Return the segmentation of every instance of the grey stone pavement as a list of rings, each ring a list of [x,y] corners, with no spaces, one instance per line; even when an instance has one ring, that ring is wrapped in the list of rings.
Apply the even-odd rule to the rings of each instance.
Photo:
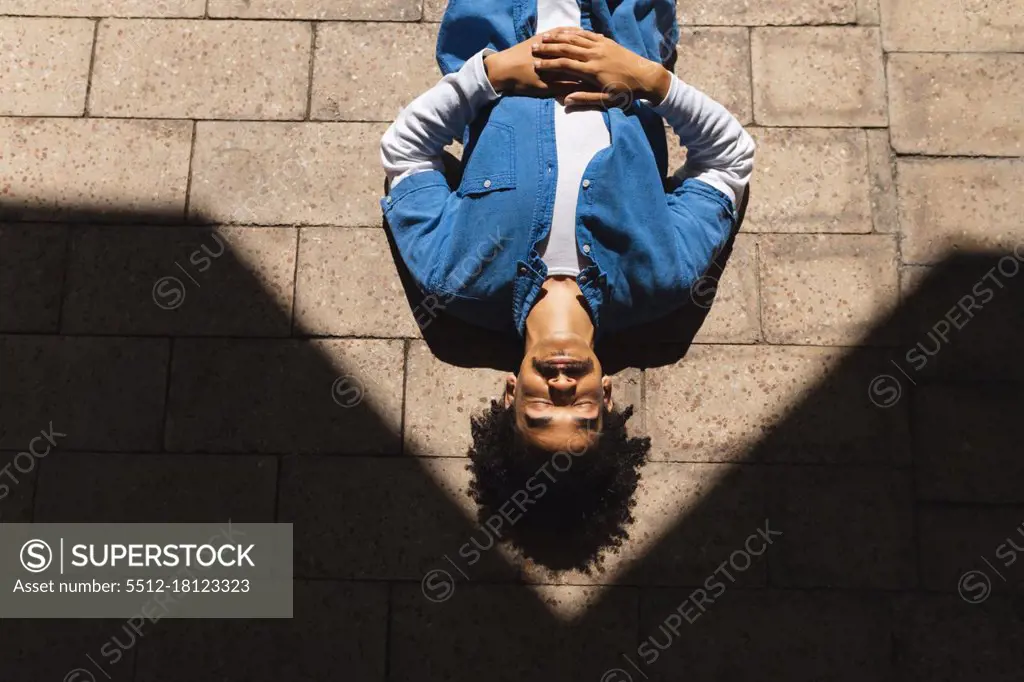
[[[321,680],[415,682],[478,680],[962,681],[1011,682],[1024,674],[1024,457],[1024,366],[1018,354],[1024,327],[1024,224],[1020,217],[1024,163],[1024,3],[1012,0],[683,0],[677,73],[720,100],[748,125],[759,145],[750,206],[707,319],[694,338],[682,331],[643,335],[625,346],[617,396],[637,409],[636,427],[654,439],[638,494],[630,540],[592,573],[551,571],[497,547],[471,565],[458,557],[459,546],[481,535],[467,490],[468,417],[499,392],[500,365],[477,360],[491,341],[429,345],[408,303],[381,224],[378,140],[400,107],[439,78],[432,56],[443,0],[0,0],[0,465],[4,472],[0,521],[281,521],[295,524],[295,618],[287,621],[158,621],[131,637],[121,621],[0,620],[0,681],[90,680],[67,673],[83,667],[97,680]],[[50,424],[66,435],[44,459],[17,457]],[[421,580],[440,568],[458,579],[443,602]],[[767,523],[777,533],[769,546],[749,543]]]

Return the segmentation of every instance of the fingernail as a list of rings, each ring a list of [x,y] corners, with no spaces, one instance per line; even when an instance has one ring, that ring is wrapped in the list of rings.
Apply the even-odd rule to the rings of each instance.
[[[535,43],[531,45],[532,49],[532,50],[536,51],[540,48],[540,44],[539,43]]]

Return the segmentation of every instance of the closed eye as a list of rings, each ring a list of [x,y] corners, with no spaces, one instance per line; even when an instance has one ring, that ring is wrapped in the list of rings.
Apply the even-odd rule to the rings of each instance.
[[[526,426],[531,429],[538,428],[551,424],[553,420],[551,416],[534,417],[524,414],[524,421]],[[574,417],[573,421],[578,427],[593,431],[597,429],[598,422],[597,418]]]

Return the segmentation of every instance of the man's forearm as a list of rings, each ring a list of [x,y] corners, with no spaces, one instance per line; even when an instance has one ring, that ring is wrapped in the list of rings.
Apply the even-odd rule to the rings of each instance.
[[[433,170],[443,171],[442,155],[444,147],[460,135],[483,107],[497,99],[498,95],[488,79],[483,63],[484,52],[473,56],[458,72],[448,74],[435,86],[419,97],[403,110],[384,135],[381,142],[381,160],[392,188],[411,174]]]

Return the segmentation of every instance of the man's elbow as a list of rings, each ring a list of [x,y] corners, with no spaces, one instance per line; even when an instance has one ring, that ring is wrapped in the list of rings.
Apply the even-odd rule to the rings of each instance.
[[[380,141],[380,156],[382,164],[387,169],[390,162],[394,160],[397,138],[396,126],[393,122],[385,132]]]
[[[744,129],[739,141],[739,148],[742,158],[752,164],[756,153],[756,144],[752,136]]]
[[[736,144],[736,150],[735,161],[733,164],[734,171],[741,187],[745,188],[749,183],[753,174],[756,144],[752,136],[744,129]],[[737,206],[741,197],[737,191]]]

